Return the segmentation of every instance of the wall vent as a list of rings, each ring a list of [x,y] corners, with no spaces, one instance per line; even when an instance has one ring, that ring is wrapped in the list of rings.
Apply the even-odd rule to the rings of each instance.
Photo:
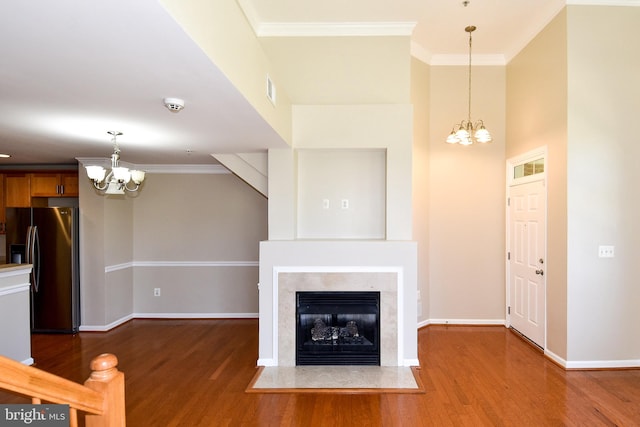
[[[275,107],[276,104],[276,89],[274,84],[268,75],[267,75],[266,79],[266,83],[267,97]]]

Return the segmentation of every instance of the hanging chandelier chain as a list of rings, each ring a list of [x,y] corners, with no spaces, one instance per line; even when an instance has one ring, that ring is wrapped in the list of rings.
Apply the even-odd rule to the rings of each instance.
[[[114,153],[120,153],[120,149],[117,140],[117,136],[123,135],[122,134],[122,132],[116,131],[108,131],[108,132],[112,137],[111,141],[113,144]]]
[[[466,28],[469,33],[469,56],[468,79],[468,122],[471,123],[471,92],[472,76],[471,78],[472,68],[471,64],[472,62],[472,33],[475,29],[475,27],[471,26]]]
[[[483,143],[491,142],[492,138],[489,132],[485,127],[483,121],[479,120],[475,123],[471,120],[472,84],[472,32],[476,30],[476,26],[466,26],[465,31],[469,33],[468,74],[468,112],[467,119],[462,121],[453,127],[451,134],[447,137],[446,142],[452,144],[470,145],[476,142]]]

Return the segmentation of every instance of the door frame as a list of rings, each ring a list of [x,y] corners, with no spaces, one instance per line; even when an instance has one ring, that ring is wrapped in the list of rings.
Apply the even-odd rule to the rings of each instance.
[[[545,271],[548,271],[549,261],[547,256],[548,228],[548,181],[547,177],[548,165],[548,149],[546,145],[510,158],[506,162],[506,174],[505,227],[506,231],[505,235],[506,239],[505,244],[506,251],[505,258],[505,282],[506,286],[505,313],[505,326],[511,328],[511,318],[509,310],[511,295],[510,259],[509,255],[511,251],[510,245],[511,239],[510,232],[511,228],[510,207],[509,203],[510,197],[510,188],[517,185],[520,185],[542,180],[544,185],[544,196],[545,200],[544,223],[545,221],[544,234]],[[518,178],[514,177],[514,168],[540,158],[544,158],[544,167],[543,172]],[[546,350],[547,336],[547,275],[543,276],[544,284],[544,313],[543,350]]]

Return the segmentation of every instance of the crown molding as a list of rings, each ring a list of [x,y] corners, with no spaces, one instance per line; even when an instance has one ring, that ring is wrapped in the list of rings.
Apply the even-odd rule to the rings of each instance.
[[[440,55],[432,55],[431,58],[430,65],[435,66],[469,66],[469,54],[445,55],[438,54]],[[472,65],[477,66],[503,66],[507,63],[503,54],[479,54],[477,55],[472,55]]]
[[[567,6],[618,6],[635,7],[640,6],[640,0],[568,0],[549,3],[545,11],[541,11],[544,18],[531,27],[525,32],[524,36],[516,40],[511,44],[511,48],[505,52],[505,62],[508,63],[538,35],[555,17],[559,12]]]
[[[427,64],[431,64],[432,56],[431,52],[429,51],[421,45],[412,40],[410,43],[410,54],[414,57],[423,62]]]
[[[413,22],[263,22],[250,0],[236,0],[254,33],[258,37],[333,37],[356,36],[411,36],[417,23]]]
[[[216,165],[200,164],[196,165],[182,164],[158,164],[154,165],[148,164],[136,166],[150,173],[177,174],[228,174],[232,173],[228,169],[221,165]]]
[[[567,0],[566,3],[568,5],[585,5],[608,6],[626,6],[635,7],[640,6],[640,0]]]
[[[411,36],[417,22],[337,22],[301,23],[279,22],[271,22],[269,23],[259,23],[255,29],[257,37],[333,37],[356,36]]]
[[[223,166],[218,164],[214,165],[208,164],[135,164],[124,161],[120,161],[120,165],[133,169],[143,170],[147,173],[162,174],[230,174],[231,172]],[[111,167],[111,159],[80,157],[76,160],[83,166],[92,165],[100,165],[106,168]]]

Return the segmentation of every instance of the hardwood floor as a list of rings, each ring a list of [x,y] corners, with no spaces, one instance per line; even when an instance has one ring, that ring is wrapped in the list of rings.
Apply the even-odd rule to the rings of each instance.
[[[420,376],[426,390],[426,394],[262,394],[244,393],[255,373],[258,350],[258,324],[256,319],[211,320],[155,320],[135,319],[107,333],[80,333],[76,335],[34,335],[32,352],[37,367],[81,383],[89,376],[89,361],[101,352],[115,353],[126,378],[127,424],[131,427],[198,426],[508,426],[640,426],[640,370],[580,371],[565,371],[544,357],[542,353],[503,327],[430,326],[419,330]],[[23,398],[0,392],[0,403],[24,403]]]

